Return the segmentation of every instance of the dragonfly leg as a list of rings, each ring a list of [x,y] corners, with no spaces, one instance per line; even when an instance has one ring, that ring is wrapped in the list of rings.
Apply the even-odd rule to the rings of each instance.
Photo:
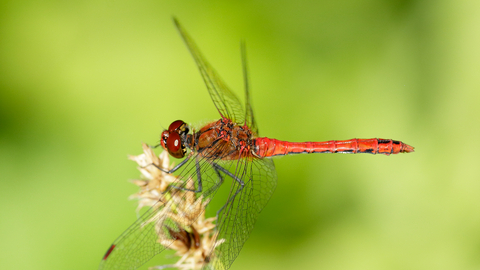
[[[148,147],[152,148],[150,149],[155,149],[160,146],[161,146],[160,142],[159,144],[152,146],[153,145],[148,145]]]
[[[200,166],[198,160],[196,159],[195,161],[197,177],[198,186],[198,190],[194,192],[198,192],[197,193],[202,191],[203,189],[203,187],[201,179]]]
[[[169,186],[169,188],[173,188],[185,191],[191,191],[197,193],[199,193],[203,191],[203,185],[201,179],[201,172],[200,165],[197,159],[195,159],[195,163],[197,178],[198,185],[198,189],[190,189],[183,187],[172,185]],[[169,171],[175,171],[184,164],[189,157],[186,158],[186,159],[176,166],[171,170]],[[154,165],[158,168],[155,164]]]
[[[164,168],[160,167],[157,165],[153,163],[152,163],[140,168],[145,168],[152,165],[161,171],[168,174],[174,173],[176,171],[186,163],[190,159],[190,155],[189,155],[182,161],[180,163],[170,170],[165,170]]]
[[[219,186],[223,184],[224,180],[223,176],[221,175],[219,170],[218,170],[216,166],[220,166],[218,164],[214,163],[212,163],[212,167],[217,175],[217,176],[219,180],[215,185],[210,188],[204,193],[205,195],[205,197],[209,197],[211,194],[217,190]],[[213,165],[214,164],[216,165]]]
[[[222,185],[224,181],[224,177],[221,174],[219,169],[217,168],[219,167],[223,169],[222,172],[226,171],[219,165],[215,163],[211,163],[214,170],[219,180],[211,187],[202,194],[206,197],[208,197],[214,192],[218,189],[218,187]],[[196,164],[197,180],[199,185],[199,189],[197,190],[188,189],[183,187],[173,186],[172,184],[171,188],[180,189],[180,190],[196,192],[196,193],[201,192],[202,192],[203,188],[201,177],[199,162],[196,162]],[[229,176],[233,175],[229,173]]]
[[[221,166],[216,163],[212,163],[213,166],[219,175],[219,173],[220,171],[229,176],[233,179],[240,184],[240,186],[233,196],[231,196],[225,204],[218,210],[216,214],[217,218],[217,222],[220,212],[224,210],[224,209],[229,203],[235,199],[236,195],[242,191],[245,185],[245,183],[239,178]],[[223,179],[222,177],[222,181],[223,183]]]
[[[203,191],[202,178],[200,172],[200,166],[197,160],[195,160],[195,168],[197,172],[197,177],[198,189],[192,189],[183,187],[183,186],[181,187],[173,185],[170,185],[167,190],[164,191],[167,192],[172,188],[181,190],[185,191],[189,191],[197,193],[199,193]],[[180,165],[179,163],[174,169]],[[185,182],[182,184],[185,185]]]

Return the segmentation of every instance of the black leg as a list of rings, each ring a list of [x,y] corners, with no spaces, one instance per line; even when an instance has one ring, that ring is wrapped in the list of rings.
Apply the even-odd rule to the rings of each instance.
[[[219,214],[230,202],[234,200],[237,194],[242,191],[245,185],[245,183],[239,178],[224,168],[219,165],[215,163],[212,163],[212,165],[216,170],[220,171],[229,176],[233,179],[240,184],[240,188],[236,191],[234,195],[230,197],[226,203],[218,210],[216,215],[217,217],[217,221],[218,223]]]
[[[154,146],[148,145],[150,148],[154,149],[162,145],[160,143]]]
[[[166,170],[160,167],[153,163],[147,165],[141,168],[145,168],[152,165],[163,172],[169,174],[174,173],[176,171],[185,164],[189,160],[191,156],[189,154],[186,158],[173,168],[170,170]]]
[[[221,184],[223,184],[224,180],[223,176],[220,173],[220,172],[216,166],[220,166],[219,165],[215,163],[211,163],[212,167],[214,170],[219,180],[216,184],[206,191],[205,192],[205,197],[209,197],[210,196],[212,192],[216,191]]]
[[[195,159],[195,163],[197,178],[198,186],[198,190],[185,188],[183,187],[179,187],[174,185],[170,185],[169,188],[171,188],[198,193],[202,192],[203,188],[203,185],[201,179],[201,174],[200,165],[198,161],[198,155]],[[169,170],[173,172],[175,171],[179,168],[184,165],[186,161],[189,157],[176,166],[171,170]]]

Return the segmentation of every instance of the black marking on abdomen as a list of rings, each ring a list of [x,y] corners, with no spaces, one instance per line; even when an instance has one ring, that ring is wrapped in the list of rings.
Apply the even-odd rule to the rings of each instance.
[[[374,154],[374,149],[370,148],[371,149],[367,149],[364,151],[360,151],[357,153],[367,153]]]
[[[398,141],[392,140],[392,143],[398,145],[402,142]]]
[[[341,150],[343,151],[338,151],[335,153],[346,153],[344,154],[354,153],[354,150]]]
[[[388,143],[392,140],[382,139],[378,139],[378,143],[380,144],[387,143]]]

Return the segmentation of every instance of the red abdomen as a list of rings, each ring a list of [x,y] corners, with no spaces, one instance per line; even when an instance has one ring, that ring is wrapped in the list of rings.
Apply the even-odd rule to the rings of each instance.
[[[275,139],[265,138],[256,138],[254,151],[257,156],[262,157],[267,157],[292,154],[309,153],[359,153],[382,154],[388,155],[393,154],[413,152],[415,148],[402,142],[389,139],[381,139],[377,138],[369,139],[354,139],[339,141],[341,140],[336,140],[321,142],[299,142],[301,143],[281,141]]]

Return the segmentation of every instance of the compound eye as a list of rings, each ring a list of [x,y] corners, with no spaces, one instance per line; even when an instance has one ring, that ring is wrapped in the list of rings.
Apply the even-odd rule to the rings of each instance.
[[[189,129],[185,122],[181,120],[176,120],[170,125],[168,131],[171,132],[176,132],[180,134],[185,134],[189,132]]]
[[[174,132],[169,134],[168,138],[166,140],[166,148],[171,156],[175,157],[176,158],[180,158],[184,157],[186,152],[180,136],[178,133]]]
[[[167,149],[167,140],[169,136],[169,132],[166,130],[164,130],[161,135],[160,143],[164,149]]]

